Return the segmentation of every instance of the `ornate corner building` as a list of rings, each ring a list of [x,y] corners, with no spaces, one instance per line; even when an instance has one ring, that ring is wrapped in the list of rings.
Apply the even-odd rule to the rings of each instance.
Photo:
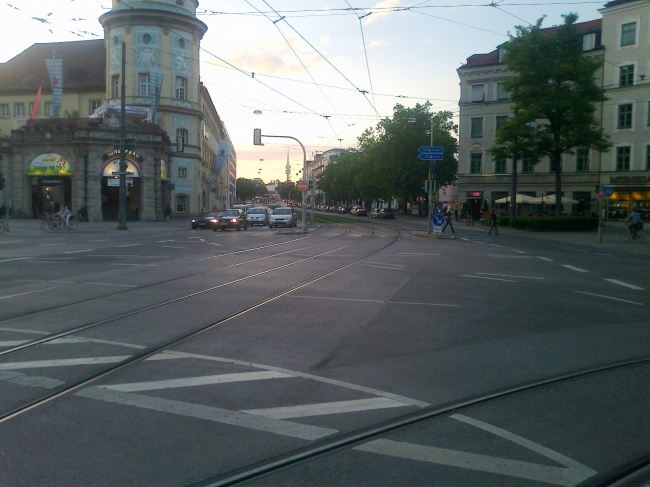
[[[650,221],[650,0],[617,0],[608,3],[600,10],[602,19],[575,24],[583,36],[583,54],[603,59],[603,67],[596,75],[596,81],[604,89],[607,100],[596,107],[596,118],[601,121],[603,132],[610,137],[613,147],[607,152],[579,148],[572,154],[565,154],[562,163],[562,193],[579,202],[573,205],[565,205],[564,212],[589,216],[596,211],[596,186],[602,184],[613,187],[614,193],[608,202],[609,218],[617,219],[627,215],[631,208],[639,208],[643,218]],[[494,143],[496,131],[512,115],[511,104],[502,84],[513,74],[502,61],[503,49],[498,47],[490,53],[473,55],[457,70],[460,80],[459,162],[457,187],[459,203],[468,207],[478,217],[485,200],[491,208],[494,201],[509,195],[512,161],[492,159],[487,151]],[[536,165],[518,161],[518,192],[538,198],[555,192],[554,178],[549,159],[545,158]]]
[[[122,44],[126,44],[125,84],[127,128],[127,214],[130,220],[161,220],[164,206],[169,204],[175,213],[197,213],[203,209],[224,208],[235,202],[236,156],[227,131],[200,76],[200,43],[208,27],[195,17],[199,0],[155,0],[123,2],[113,0],[112,9],[99,19],[104,29],[104,40],[40,44],[34,45],[0,67],[0,168],[5,184],[2,194],[5,204],[30,215],[40,214],[54,201],[75,211],[85,207],[90,221],[117,219],[118,191],[115,165],[119,158]]]

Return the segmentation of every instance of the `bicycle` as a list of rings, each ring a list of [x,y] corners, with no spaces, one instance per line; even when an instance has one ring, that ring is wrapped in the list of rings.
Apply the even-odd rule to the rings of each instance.
[[[621,236],[622,236],[623,241],[628,242],[637,243],[641,243],[644,241],[644,237],[643,228],[638,228],[635,232],[636,239],[632,234],[630,234],[629,230],[626,225]]]
[[[57,217],[56,214],[52,214],[47,216],[42,220],[41,227],[43,231],[52,230],[54,230],[54,225]]]

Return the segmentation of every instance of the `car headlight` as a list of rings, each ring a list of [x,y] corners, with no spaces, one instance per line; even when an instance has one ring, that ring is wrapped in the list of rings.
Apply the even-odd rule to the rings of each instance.
[[[231,222],[233,223],[237,223],[237,219],[232,219]]]
[[[193,218],[192,223],[196,223],[196,219],[195,221]]]
[[[219,221],[216,219],[212,219],[211,221],[212,223],[216,223]]]

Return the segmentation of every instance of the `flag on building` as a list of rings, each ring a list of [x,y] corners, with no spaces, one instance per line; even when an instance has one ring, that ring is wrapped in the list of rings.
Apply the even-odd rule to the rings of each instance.
[[[42,87],[44,83],[44,81],[43,80],[39,86],[39,87],[36,98],[35,103],[30,116],[30,120],[35,120],[37,117],[40,104],[41,97],[42,91]]]
[[[45,60],[47,67],[53,94],[52,112],[52,116],[56,118],[60,116],[63,92],[63,59],[49,59]]]
[[[226,166],[231,155],[233,147],[230,141],[224,139],[220,141],[215,170],[218,174]]]
[[[160,103],[162,83],[163,83],[163,73],[156,71],[154,72],[150,72],[150,80],[152,92],[151,101],[151,112],[150,116],[151,118],[150,122],[155,123],[156,119],[157,111]]]

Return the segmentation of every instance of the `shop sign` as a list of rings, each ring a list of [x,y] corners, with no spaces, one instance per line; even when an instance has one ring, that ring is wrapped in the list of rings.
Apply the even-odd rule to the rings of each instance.
[[[109,162],[104,166],[102,177],[112,177],[116,176],[119,171],[120,159],[115,159]],[[132,177],[140,177],[140,171],[138,167],[132,162],[128,160],[126,162],[127,169],[126,170],[127,176]]]
[[[467,199],[482,199],[483,193],[482,191],[467,191],[466,195],[467,197]]]
[[[50,186],[59,185],[63,184],[63,179],[59,178],[44,178],[40,180],[40,185],[43,186]]]
[[[162,158],[160,162],[161,164],[161,179],[163,180],[167,180],[169,179],[167,167],[166,163]]]
[[[112,178],[107,180],[108,186],[109,187],[119,187],[120,185],[120,179],[118,178]],[[133,186],[133,179],[131,178],[126,178],[126,182],[127,186]]]
[[[650,176],[610,176],[610,184],[637,184],[650,183]]]
[[[114,149],[104,153],[102,157],[105,161],[113,158],[119,158],[121,154],[121,149]],[[130,157],[138,161],[139,162],[143,162],[144,158],[140,153],[134,150],[129,149],[125,149],[125,156]]]
[[[47,153],[45,154],[41,154],[32,161],[28,169],[28,176],[71,176],[72,174],[70,165],[65,158],[58,154],[52,153]]]

